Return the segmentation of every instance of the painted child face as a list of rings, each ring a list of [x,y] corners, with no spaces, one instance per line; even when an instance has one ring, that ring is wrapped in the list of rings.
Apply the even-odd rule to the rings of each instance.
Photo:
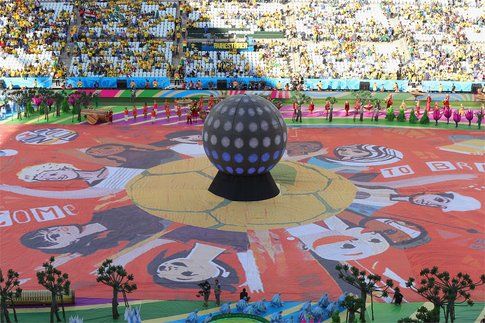
[[[364,232],[364,228],[356,227],[341,232],[337,231],[331,231],[326,233],[325,236],[314,241],[312,247],[313,251],[323,258],[326,259],[338,261],[346,261],[362,259],[379,254],[388,249],[389,245],[387,241],[379,233],[373,232]]]
[[[319,151],[322,147],[323,146],[319,143],[315,142],[296,142],[292,143],[287,143],[287,154],[290,156],[298,156],[307,155],[311,153]]]
[[[410,223],[402,221],[398,221],[391,219],[385,219],[381,218],[379,219],[371,219],[365,223],[365,227],[367,231],[377,232],[386,238],[392,244],[399,244],[418,237],[422,233],[419,227]]]
[[[369,152],[363,150],[353,145],[349,145],[351,146],[346,146],[338,147],[336,150],[335,154],[341,158],[339,159],[346,160],[350,160],[365,157],[369,155]]]
[[[76,179],[80,176],[78,174],[74,169],[68,168],[61,168],[63,169],[54,170],[50,170],[44,171],[40,173],[35,176],[35,179],[39,181],[66,181]]]
[[[193,135],[183,136],[171,139],[173,141],[183,143],[196,143],[202,141],[202,135],[196,134],[198,135]]]
[[[44,239],[52,245],[48,247],[41,247],[41,249],[55,249],[62,248],[66,247],[75,242],[79,239],[81,233],[78,227],[74,226],[57,226],[53,227],[49,227],[39,232],[39,235],[43,236]]]
[[[102,157],[115,155],[124,151],[126,151],[124,147],[120,145],[101,145],[103,146],[99,146],[93,147],[87,150],[87,154],[96,157]]]
[[[433,207],[445,208],[452,200],[451,198],[444,196],[436,194],[421,194],[417,195],[411,196],[410,201],[412,203],[418,205]]]
[[[187,258],[178,258],[176,259],[170,260],[160,264],[157,270],[157,275],[162,278],[177,282],[195,282],[207,280],[219,276],[220,271],[213,261],[204,262],[199,259],[195,261]]]

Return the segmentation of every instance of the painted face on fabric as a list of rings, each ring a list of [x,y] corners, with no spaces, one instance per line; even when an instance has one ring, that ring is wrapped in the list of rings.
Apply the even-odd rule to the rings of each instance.
[[[52,170],[44,171],[40,173],[35,176],[35,180],[40,181],[66,181],[76,179],[80,176],[78,174],[74,169],[66,168],[62,168],[64,169]]]
[[[445,208],[452,200],[451,198],[442,195],[434,194],[419,194],[421,195],[416,195],[411,197],[410,200],[411,203],[418,205],[433,207]]]
[[[198,135],[193,135],[183,136],[171,139],[173,141],[183,143],[198,143],[202,141],[202,135],[196,134]]]
[[[341,159],[342,160],[351,160],[366,157],[370,154],[366,151],[361,149],[354,145],[349,145],[351,146],[346,146],[338,147],[335,151],[335,155]]]
[[[421,229],[417,226],[407,222],[402,221],[398,221],[391,219],[371,219],[365,223],[365,231],[377,232],[386,238],[392,244],[397,244],[405,242],[409,240],[415,239],[421,235]]]
[[[58,226],[54,227],[51,227],[41,231],[39,233],[46,241],[52,245],[48,247],[39,247],[42,249],[55,249],[67,247],[78,240],[81,232],[77,226]]]
[[[286,147],[288,156],[298,156],[307,155],[311,153],[316,152],[322,148],[322,144],[315,142],[288,142]]]
[[[319,256],[325,259],[339,261],[346,261],[362,259],[382,253],[389,248],[389,243],[379,233],[371,232],[363,232],[364,228],[356,227],[341,232],[337,231],[330,231],[325,233],[325,235],[313,242],[312,247],[313,251]]]
[[[220,271],[214,262],[211,261],[202,263],[200,259],[196,260],[185,258],[178,258],[176,259],[170,260],[160,264],[157,270],[157,275],[162,278],[177,282],[186,282],[190,283],[202,281],[217,277],[219,277]]]
[[[101,145],[103,146],[98,146],[90,148],[86,151],[87,154],[92,156],[95,157],[102,157],[115,155],[125,151],[124,147],[120,145]]]

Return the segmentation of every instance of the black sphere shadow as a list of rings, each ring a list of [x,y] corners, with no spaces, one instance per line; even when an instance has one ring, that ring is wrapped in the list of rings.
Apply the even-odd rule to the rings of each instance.
[[[232,201],[258,201],[272,198],[278,195],[280,191],[269,171],[261,175],[249,176],[235,176],[219,171],[215,177],[209,188],[209,191],[216,195]]]

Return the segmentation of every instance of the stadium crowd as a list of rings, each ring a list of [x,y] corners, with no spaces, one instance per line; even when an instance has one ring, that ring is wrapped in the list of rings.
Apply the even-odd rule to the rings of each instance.
[[[286,0],[282,1],[258,0],[183,0],[179,2],[146,0],[50,1],[28,0],[24,1],[4,0],[5,5],[0,8],[0,73],[4,76],[52,76],[59,79],[68,76],[132,76],[149,77],[168,76],[174,78],[212,76],[223,77],[246,76],[364,79],[404,79],[416,82],[428,80],[480,81],[484,79],[483,55],[485,46],[485,11],[478,0],[354,0],[348,1],[326,0]],[[210,45],[217,41],[251,42],[252,51],[222,50],[205,51],[194,43]]]
[[[29,1],[3,0],[0,7],[0,75],[6,77],[49,76],[60,78],[65,76],[66,69],[59,58],[66,50],[68,28],[73,19],[72,12],[73,6],[69,3]]]

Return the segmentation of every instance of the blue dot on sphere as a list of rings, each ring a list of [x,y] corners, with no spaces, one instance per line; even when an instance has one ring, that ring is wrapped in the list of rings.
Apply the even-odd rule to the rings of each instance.
[[[270,155],[269,153],[265,153],[261,156],[263,157],[261,158],[263,162],[265,162],[269,160],[270,156]]]
[[[253,168],[249,168],[247,172],[249,173],[247,174],[254,174],[256,170],[256,169],[252,167]]]
[[[225,170],[223,168],[220,164],[216,164],[216,168],[217,168],[221,171]]]
[[[269,166],[267,170],[269,171],[275,167],[276,165],[277,164],[273,164]]]
[[[234,156],[234,160],[238,163],[242,163],[243,162],[243,158],[244,159],[242,154],[239,153]]]
[[[259,174],[265,171],[265,168],[266,167],[262,166],[258,168],[258,172]]]
[[[236,173],[239,174],[243,174],[244,173],[244,169],[242,168],[236,168]]]
[[[275,151],[273,155],[273,159],[275,160],[279,158],[280,152],[279,151]]]
[[[217,160],[218,159],[218,155],[217,151],[213,150],[212,153],[212,157]]]
[[[254,163],[257,162],[258,158],[258,155],[256,154],[251,154],[248,159],[250,163]]]
[[[227,166],[226,169],[226,171],[232,174],[233,172],[233,168],[229,166]]]
[[[225,152],[222,154],[222,159],[227,162],[229,162],[231,158],[231,155],[229,153]]]

